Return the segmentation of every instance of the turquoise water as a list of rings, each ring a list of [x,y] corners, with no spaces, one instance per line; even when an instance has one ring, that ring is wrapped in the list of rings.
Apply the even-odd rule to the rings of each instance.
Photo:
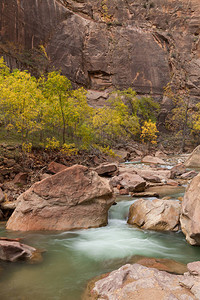
[[[7,262],[2,265],[5,270],[1,273],[0,288],[0,300],[9,299],[31,300],[35,299],[39,300],[56,299],[79,300],[88,280],[95,276],[112,270],[128,262],[133,255],[141,255],[153,257],[173,259],[185,263],[200,259],[200,248],[191,246],[187,244],[182,233],[165,233],[141,230],[126,224],[129,206],[134,202],[133,198],[126,196],[120,198],[118,204],[111,207],[109,215],[109,222],[108,226],[96,229],[82,230],[70,232],[55,232],[47,233],[43,232],[27,233],[17,233],[7,232],[3,226],[0,227],[0,236],[17,237],[22,237],[24,242],[30,245],[48,250],[43,254],[44,260],[42,263],[35,265],[30,265],[23,263],[12,264]]]

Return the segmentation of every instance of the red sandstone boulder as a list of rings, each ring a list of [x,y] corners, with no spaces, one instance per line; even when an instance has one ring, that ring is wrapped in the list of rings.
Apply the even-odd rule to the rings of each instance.
[[[112,197],[112,190],[107,180],[98,176],[96,172],[90,170],[86,167],[79,165],[75,165],[35,184],[18,198],[18,203],[16,209],[10,218],[7,224],[7,229],[24,231],[39,230],[67,230],[103,226],[107,224],[108,210],[114,201]]]
[[[179,201],[171,200],[162,200],[158,199],[152,200],[147,200],[141,199],[135,201],[131,206],[129,210],[129,216],[127,222],[132,225],[136,225],[144,229],[164,231],[177,231],[179,228],[179,220],[180,216],[181,206]]]

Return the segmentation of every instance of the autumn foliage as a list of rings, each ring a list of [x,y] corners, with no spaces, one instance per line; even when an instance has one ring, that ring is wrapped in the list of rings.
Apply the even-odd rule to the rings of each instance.
[[[78,148],[86,149],[93,147],[110,150],[110,147],[121,141],[126,141],[131,139],[140,140],[154,144],[156,140],[157,131],[155,122],[159,109],[159,105],[150,98],[137,96],[135,91],[131,89],[123,91],[117,91],[112,94],[109,99],[107,105],[97,109],[89,106],[87,102],[86,92],[83,88],[73,89],[70,81],[58,72],[54,71],[44,75],[39,78],[32,76],[26,71],[15,70],[11,71],[1,57],[0,62],[0,123],[7,135],[17,135],[24,148],[34,144],[40,145],[48,149],[62,148],[62,151],[68,153],[76,153]]]

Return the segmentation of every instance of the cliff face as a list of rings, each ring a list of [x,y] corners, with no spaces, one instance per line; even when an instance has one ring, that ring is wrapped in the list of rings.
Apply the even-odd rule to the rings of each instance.
[[[162,96],[163,88],[170,80],[177,86],[181,88],[189,88],[191,96],[195,101],[200,100],[200,8],[199,0],[84,0],[0,0],[0,30],[1,36],[0,43],[7,47],[1,47],[7,60],[12,64],[12,55],[8,49],[14,45],[21,51],[34,49],[43,44],[50,59],[50,64],[61,70],[70,79],[76,84],[84,86],[89,89],[100,90],[111,87],[123,89],[131,87],[141,94],[151,94],[155,96]],[[19,55],[16,63],[20,64]]]

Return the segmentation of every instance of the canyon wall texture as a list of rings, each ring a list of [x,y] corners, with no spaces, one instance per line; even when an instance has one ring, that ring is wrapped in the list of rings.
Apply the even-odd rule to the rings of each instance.
[[[120,89],[131,87],[141,94],[149,94],[153,96],[162,97],[164,87],[170,81],[177,87],[181,89],[189,88],[193,102],[200,101],[200,4],[198,0],[73,0],[0,0],[0,54],[3,54],[10,67],[18,66],[28,68],[29,61],[21,59],[23,52],[32,51],[42,45],[45,47],[48,58],[48,67],[53,66],[60,70],[76,85],[81,85],[91,90]]]

